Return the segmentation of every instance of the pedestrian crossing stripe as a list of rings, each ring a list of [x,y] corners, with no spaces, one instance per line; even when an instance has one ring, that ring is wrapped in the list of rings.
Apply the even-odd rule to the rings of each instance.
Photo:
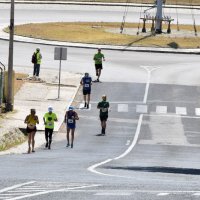
[[[139,113],[147,113],[148,110],[147,105],[136,105],[136,112]]]
[[[187,115],[187,112],[186,107],[176,107],[176,114],[179,115]]]
[[[161,114],[166,114],[167,112],[167,106],[157,106],[156,109],[156,113]]]
[[[128,104],[118,104],[118,112],[128,112]]]
[[[116,108],[114,105],[112,108],[112,102],[111,105],[112,111],[116,111],[115,110],[120,113],[127,113],[130,111],[134,112],[133,111],[133,108],[135,108],[136,113],[146,114],[150,112],[154,112],[157,114],[168,114],[168,106],[160,105],[156,106],[156,108],[153,108],[148,105],[144,104],[142,104],[134,106],[129,106],[129,104],[123,103],[118,103]],[[184,116],[188,114],[187,109],[186,107],[175,107],[175,110],[170,112],[170,114],[174,113],[177,115],[184,115]],[[96,106],[93,104],[89,104],[89,109],[88,109],[84,107],[84,103],[80,103],[79,107],[76,108],[82,110],[86,111],[90,111],[92,109],[96,109]],[[193,111],[195,116],[200,116],[200,108],[194,108]]]
[[[200,108],[195,108],[195,114],[198,116],[200,116]]]

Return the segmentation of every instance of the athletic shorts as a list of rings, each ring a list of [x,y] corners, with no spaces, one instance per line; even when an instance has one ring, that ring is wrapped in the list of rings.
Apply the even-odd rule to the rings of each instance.
[[[108,117],[109,116],[100,116],[100,120],[103,121],[107,121]]]
[[[76,125],[74,124],[67,124],[66,128],[67,127],[69,129],[75,129],[76,127]]]
[[[98,69],[103,69],[103,68],[102,64],[95,64],[96,71]]]
[[[91,94],[91,90],[83,90],[83,95]]]
[[[27,133],[36,132],[37,131],[36,127],[36,125],[34,129],[30,129],[28,126],[26,129]]]

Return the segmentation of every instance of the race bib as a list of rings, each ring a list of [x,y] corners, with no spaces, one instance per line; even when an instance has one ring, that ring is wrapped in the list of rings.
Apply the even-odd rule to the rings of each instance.
[[[74,121],[73,119],[68,119],[68,123],[72,124]]]
[[[30,123],[27,125],[29,129],[34,129],[35,127],[35,125]]]
[[[86,88],[90,87],[90,84],[84,84],[85,89]]]
[[[108,108],[102,108],[102,112],[107,112],[108,110]]]
[[[48,126],[52,126],[54,124],[52,122],[48,122],[47,124]]]

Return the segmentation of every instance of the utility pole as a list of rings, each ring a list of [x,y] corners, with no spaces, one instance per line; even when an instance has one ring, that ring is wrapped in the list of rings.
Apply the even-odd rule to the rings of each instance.
[[[163,4],[163,0],[158,0],[156,1],[157,7],[156,18],[156,22],[155,31],[156,33],[161,34],[162,32],[162,12]]]
[[[6,110],[9,111],[13,111],[13,48],[14,30],[14,8],[15,0],[11,0],[10,20],[10,24],[9,28],[10,32],[9,43],[9,49],[8,66],[8,76],[7,97]]]

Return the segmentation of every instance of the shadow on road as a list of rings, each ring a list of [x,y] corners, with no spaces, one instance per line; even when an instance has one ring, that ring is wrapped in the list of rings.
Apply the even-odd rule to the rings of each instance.
[[[153,172],[166,173],[181,174],[196,175],[200,175],[200,169],[188,168],[184,168],[168,167],[141,167],[137,166],[135,167],[107,167],[105,168],[110,169],[127,170],[139,171],[146,172]]]

